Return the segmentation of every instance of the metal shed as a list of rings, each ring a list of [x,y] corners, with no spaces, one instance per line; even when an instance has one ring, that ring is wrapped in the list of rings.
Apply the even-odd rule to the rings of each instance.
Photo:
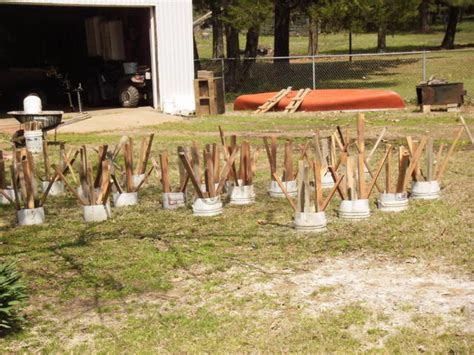
[[[194,73],[193,46],[193,25],[192,0],[3,0],[0,4],[0,12],[2,5],[33,5],[79,7],[106,7],[149,8],[150,17],[149,30],[152,80],[153,86],[153,107],[158,108],[163,108],[164,104],[173,106],[177,112],[184,111],[193,111],[195,107],[193,83]]]

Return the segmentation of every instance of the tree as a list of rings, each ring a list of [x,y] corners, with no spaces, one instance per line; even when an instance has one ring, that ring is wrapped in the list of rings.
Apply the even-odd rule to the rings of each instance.
[[[384,52],[386,49],[386,34],[400,29],[413,18],[417,15],[417,11],[421,0],[367,0],[367,7],[369,11],[368,15],[369,19],[368,23],[377,29],[377,52]]]
[[[295,9],[300,4],[300,0],[274,0],[274,57],[288,57],[290,54],[289,48],[290,34],[290,21],[291,11]],[[288,59],[281,59],[280,61],[284,62],[288,62]]]
[[[224,28],[222,20],[223,3],[222,0],[209,0],[209,7],[212,12],[211,20],[212,26],[212,31],[213,53],[213,58],[220,58],[224,57]]]
[[[445,49],[450,49],[454,48],[455,36],[458,22],[461,11],[461,8],[469,6],[474,4],[474,0],[449,0],[448,3],[449,7],[448,8],[448,15],[446,21],[446,29],[444,37],[442,42],[441,47]]]

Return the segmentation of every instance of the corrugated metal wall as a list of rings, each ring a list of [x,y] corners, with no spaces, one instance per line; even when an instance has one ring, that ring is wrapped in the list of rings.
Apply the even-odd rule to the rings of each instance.
[[[159,84],[161,106],[166,102],[173,101],[177,110],[194,110],[195,108],[193,81],[194,77],[193,42],[193,24],[192,0],[159,0],[157,6],[156,13],[158,52]]]

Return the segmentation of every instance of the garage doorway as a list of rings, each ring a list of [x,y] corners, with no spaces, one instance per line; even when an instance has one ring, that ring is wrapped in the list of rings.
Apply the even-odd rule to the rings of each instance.
[[[44,109],[61,109],[67,112],[72,110],[69,97],[71,97],[73,106],[77,110],[77,92],[80,92],[84,107],[88,108],[107,107],[119,107],[123,104],[127,104],[122,94],[126,91],[126,97],[133,101],[128,106],[153,106],[153,87],[151,71],[150,24],[150,16],[151,12],[149,8],[125,8],[44,6],[0,5],[0,110],[4,112],[10,110],[21,109],[23,97],[30,92],[36,92],[42,97]]]

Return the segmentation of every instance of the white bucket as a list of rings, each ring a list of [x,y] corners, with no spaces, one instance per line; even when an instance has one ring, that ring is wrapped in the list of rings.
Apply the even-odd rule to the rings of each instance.
[[[90,205],[82,206],[83,208],[83,217],[85,222],[99,222],[104,221],[111,217],[111,212],[110,208],[106,205],[101,204],[97,205]]]
[[[38,130],[28,131],[24,130],[24,136],[27,150],[31,153],[34,154],[39,154],[43,152],[43,134],[42,130]]]
[[[176,209],[180,207],[184,207],[185,205],[185,197],[184,193],[180,192],[171,192],[167,193],[163,193],[162,195],[163,207],[165,209]]]
[[[327,172],[322,177],[322,188],[332,188],[334,185],[334,180],[330,172],[329,171]]]
[[[132,178],[133,185],[135,188],[144,180],[145,176],[145,174],[141,174],[137,175],[133,175]]]
[[[230,197],[230,204],[239,205],[244,205],[251,204],[255,202],[255,195],[254,186],[252,185],[245,185],[241,186],[233,186],[231,190]]]
[[[220,197],[215,197],[211,198],[206,198],[202,199],[200,198],[196,198],[192,206],[193,210],[193,214],[196,216],[204,216],[208,217],[217,215],[222,214],[223,206]]]
[[[121,207],[130,206],[138,204],[138,194],[137,192],[133,192],[127,193],[123,192],[125,193],[114,193],[113,195],[113,199],[114,207]]]
[[[175,105],[175,100],[170,98],[164,98],[162,102],[162,109],[163,113],[169,114],[173,115],[177,113],[176,104]]]
[[[431,181],[424,181],[414,182],[412,185],[411,192],[410,196],[414,199],[422,199],[427,200],[438,199],[440,196],[440,186],[437,180]]]
[[[268,192],[271,197],[279,198],[283,198],[286,196],[285,195],[276,181],[272,180],[269,187]],[[286,189],[290,197],[296,197],[297,195],[297,184],[296,180],[291,180],[293,181],[283,181],[282,183],[283,185]]]
[[[296,231],[303,232],[321,232],[326,231],[327,223],[325,212],[296,212],[294,219],[294,226]]]
[[[14,191],[12,188],[7,188],[5,189],[4,190],[5,194],[10,197],[13,201],[15,200],[15,196]],[[11,203],[2,195],[4,194],[0,194],[0,205],[8,205]]]
[[[341,218],[357,220],[362,219],[368,218],[370,215],[369,199],[359,199],[357,200],[342,200],[338,212],[338,216]]]
[[[41,100],[39,96],[35,94],[31,94],[24,98],[23,103],[23,109],[24,113],[29,114],[37,114],[41,112],[42,110],[42,104]]]
[[[136,62],[124,62],[123,65],[124,73],[129,75],[132,74],[136,74],[138,69],[138,63]]]
[[[78,186],[76,189],[77,192],[80,197],[84,200],[86,200],[86,198],[82,188],[82,186]],[[100,192],[101,189],[99,188],[95,188],[94,190],[97,197]],[[110,207],[110,200],[108,199],[106,203],[108,206],[109,209]]]
[[[384,212],[398,212],[406,210],[409,206],[409,202],[406,191],[403,193],[381,193],[377,202],[377,205],[380,210]]]
[[[53,183],[49,192],[49,195],[52,196],[60,196],[64,195],[64,192],[65,190],[63,181],[58,180],[58,181],[53,182]],[[50,183],[49,181],[42,181],[42,190],[45,192]]]
[[[17,215],[18,223],[20,226],[31,225],[36,225],[43,224],[45,220],[45,213],[43,207],[37,207],[39,208],[25,209],[21,209],[17,211]]]

